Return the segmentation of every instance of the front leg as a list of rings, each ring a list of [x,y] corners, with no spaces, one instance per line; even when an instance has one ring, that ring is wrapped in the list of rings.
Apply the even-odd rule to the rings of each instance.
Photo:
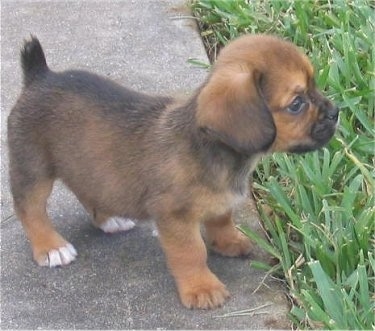
[[[214,219],[210,220],[205,223],[207,239],[213,250],[223,255],[232,257],[246,255],[250,253],[252,246],[250,240],[241,232],[236,228],[232,218],[232,212],[228,212],[228,213]]]
[[[181,301],[188,308],[198,308],[203,309],[214,308],[222,305],[229,294],[225,287],[209,269],[206,263],[207,257],[207,251],[200,232],[200,226],[199,222],[176,219],[170,219],[158,222],[159,238],[167,258],[168,265],[175,279]]]

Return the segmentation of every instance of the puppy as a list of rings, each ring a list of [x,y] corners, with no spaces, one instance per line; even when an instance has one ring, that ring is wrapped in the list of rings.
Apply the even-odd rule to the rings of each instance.
[[[25,43],[21,53],[23,73],[23,90],[8,119],[8,133],[10,164],[10,177],[15,210],[31,243],[34,259],[38,264],[51,266],[68,264],[77,256],[73,246],[55,231],[46,213],[46,203],[55,179],[61,179],[73,192],[91,215],[95,226],[113,231],[126,229],[129,223],[117,217],[156,220],[160,242],[166,256],[169,268],[175,279],[181,301],[187,308],[213,308],[222,305],[229,294],[224,285],[206,266],[207,252],[200,231],[201,222],[205,225],[208,241],[215,251],[227,256],[247,255],[251,247],[249,239],[236,229],[232,217],[232,210],[248,196],[248,178],[261,155],[273,152],[292,152],[301,153],[314,150],[328,142],[334,133],[338,119],[338,109],[319,93],[315,86],[312,67],[306,56],[290,43],[272,36],[262,35],[246,35],[234,41],[223,49],[207,80],[188,100],[183,102],[166,97],[151,96],[134,91],[91,73],[80,71],[54,72],[48,69],[41,45],[35,37]]]

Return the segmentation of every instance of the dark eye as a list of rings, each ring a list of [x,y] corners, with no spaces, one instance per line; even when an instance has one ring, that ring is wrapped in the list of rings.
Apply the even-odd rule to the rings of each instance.
[[[307,104],[301,96],[297,96],[293,101],[288,107],[287,109],[288,111],[289,112],[293,114],[298,114],[305,109],[305,107]]]

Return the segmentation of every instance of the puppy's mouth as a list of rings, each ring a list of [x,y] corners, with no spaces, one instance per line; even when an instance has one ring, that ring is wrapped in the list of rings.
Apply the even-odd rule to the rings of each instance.
[[[339,110],[337,107],[333,107],[325,111],[323,118],[319,120],[313,125],[311,129],[310,138],[308,142],[304,142],[298,143],[294,145],[289,148],[289,152],[300,154],[310,152],[319,149],[328,143],[333,136],[338,126],[339,120]]]

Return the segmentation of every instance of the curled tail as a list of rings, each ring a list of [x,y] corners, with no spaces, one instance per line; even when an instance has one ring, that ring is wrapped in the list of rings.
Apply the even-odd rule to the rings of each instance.
[[[24,45],[21,51],[21,63],[23,71],[23,78],[24,86],[27,86],[39,76],[44,73],[48,70],[48,68],[43,50],[41,45],[39,41],[36,37],[32,36],[30,40],[25,40]]]

